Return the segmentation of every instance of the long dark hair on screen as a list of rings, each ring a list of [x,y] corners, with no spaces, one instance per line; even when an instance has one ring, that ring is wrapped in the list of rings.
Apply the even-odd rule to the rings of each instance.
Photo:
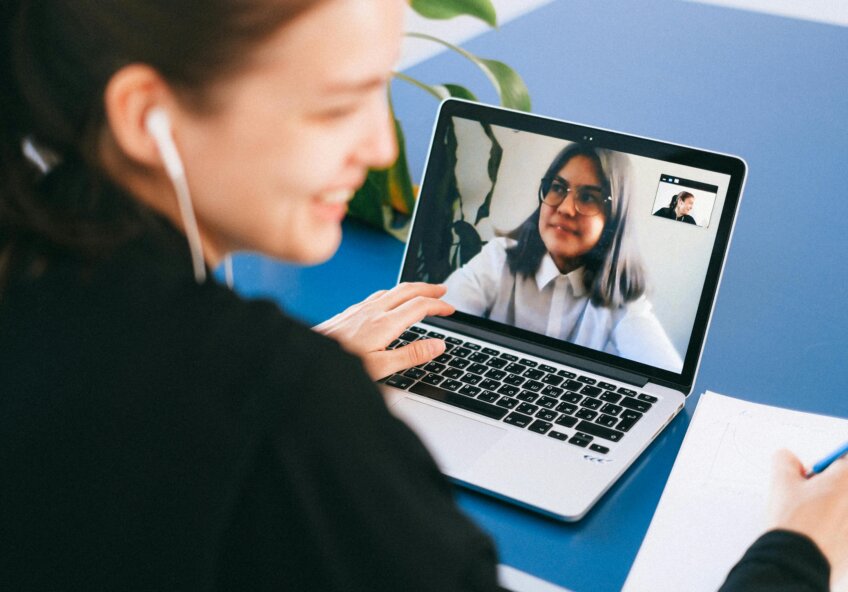
[[[670,203],[668,207],[674,211],[679,201],[684,201],[690,197],[695,197],[692,193],[686,191],[682,191],[672,196]]]
[[[98,161],[98,146],[105,128],[104,91],[114,73],[127,64],[142,63],[152,66],[193,108],[202,109],[211,84],[237,72],[250,55],[250,50],[319,0],[116,0],[83,2],[60,0],[4,0],[0,6],[0,223],[0,289],[14,261],[50,258],[50,254],[65,253],[86,257],[97,256],[137,234],[149,212],[135,200],[124,196],[105,176]]]
[[[553,178],[574,156],[584,156],[592,161],[605,192],[613,198],[605,206],[605,224],[599,239],[593,248],[583,256],[584,271],[583,278],[585,287],[593,305],[615,308],[640,297],[646,290],[645,270],[628,217],[630,205],[633,195],[633,182],[629,158],[621,153],[574,142],[562,149],[552,161],[545,174],[545,178]],[[541,204],[523,223],[510,234],[518,242],[507,250],[507,264],[514,275],[530,278],[535,275],[547,250],[539,233],[540,208]]]

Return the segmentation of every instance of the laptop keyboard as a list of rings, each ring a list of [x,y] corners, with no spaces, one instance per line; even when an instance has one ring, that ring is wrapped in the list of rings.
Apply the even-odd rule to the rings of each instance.
[[[391,386],[452,405],[471,412],[602,454],[609,453],[609,444],[621,441],[627,433],[656,402],[658,398],[609,382],[601,381],[564,369],[560,369],[496,349],[413,326],[388,346],[390,350],[424,337],[445,340],[446,351],[432,361],[393,375],[381,381]]]

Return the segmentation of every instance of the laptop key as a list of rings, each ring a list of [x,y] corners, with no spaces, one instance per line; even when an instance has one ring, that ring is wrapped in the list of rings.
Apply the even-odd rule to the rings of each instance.
[[[440,373],[447,378],[454,379],[458,379],[465,373],[461,370],[456,368],[448,368]]]
[[[535,381],[543,377],[545,374],[544,372],[536,368],[531,368],[524,372],[523,376]]]
[[[481,400],[489,403],[493,403],[499,399],[500,395],[489,390],[485,390],[476,397]]]
[[[433,361],[438,363],[445,364],[451,360],[452,358],[453,357],[446,353],[442,353],[433,360]]]
[[[653,404],[657,402],[658,402],[658,398],[653,396],[642,393],[636,397],[640,400],[649,403]]]
[[[602,393],[602,389],[595,386],[590,386],[588,385],[583,387],[580,391],[580,393],[588,396],[595,397]]]
[[[395,374],[388,378],[384,383],[390,386],[401,389],[406,389],[413,384],[414,384],[415,380],[411,378],[399,374]]]
[[[546,433],[552,426],[550,422],[539,419],[537,419],[529,426],[529,430],[537,433],[542,434]]]
[[[516,411],[526,414],[531,415],[535,413],[539,408],[532,404],[524,402],[519,405],[516,409]]]
[[[577,406],[571,403],[563,402],[558,405],[555,408],[556,411],[567,414],[573,414],[577,410]]]
[[[445,335],[437,332],[431,331],[430,331],[425,334],[429,337],[445,340]]]
[[[481,346],[475,343],[469,342],[464,342],[464,347],[468,349],[473,351],[477,351],[481,350]]]
[[[486,378],[478,385],[482,388],[488,390],[495,390],[500,387],[500,383],[497,381],[490,378]]]
[[[414,341],[419,338],[419,335],[413,332],[409,331],[405,331],[400,335],[399,339],[404,340],[408,342],[410,342]]]
[[[544,407],[548,409],[551,409],[556,406],[558,402],[556,399],[544,396],[538,400],[536,404],[540,406],[540,407]]]
[[[552,397],[559,397],[563,393],[563,389],[556,387],[548,385],[542,389],[541,394]]]
[[[501,380],[508,374],[502,370],[492,369],[485,374],[485,376],[494,380]]]
[[[407,329],[410,331],[420,335],[423,335],[427,333],[427,330],[424,329],[420,327],[414,326]]]
[[[637,418],[632,415],[624,415],[628,413],[626,410],[622,415],[622,417],[617,426],[615,426],[619,431],[625,432],[629,431],[637,422],[643,415],[633,412],[633,414],[638,416]]]
[[[622,395],[611,391],[606,391],[598,397],[603,400],[611,403],[615,403],[619,401],[622,397]]]
[[[485,347],[481,349],[482,353],[491,356],[499,356],[500,354],[501,353],[497,350],[491,348]]]
[[[554,421],[556,424],[561,425],[565,427],[572,427],[578,423],[578,419],[574,417],[565,415],[562,415]]]
[[[455,380],[450,379],[441,383],[440,387],[452,391],[456,391],[460,389],[463,385],[462,383]]]
[[[499,357],[495,358],[493,357],[486,362],[486,365],[495,368],[499,369],[505,367],[509,362],[504,359]]]
[[[577,403],[583,399],[582,395],[568,391],[566,391],[560,398],[560,399],[569,403]]]
[[[427,374],[427,372],[419,368],[411,368],[402,373],[403,375],[413,379],[419,379]]]
[[[568,439],[567,435],[561,432],[555,430],[551,430],[547,435],[558,440],[564,441]]]
[[[467,359],[459,358],[453,358],[448,364],[449,366],[457,368],[463,369],[470,365],[470,363]]]
[[[597,383],[597,386],[602,389],[610,390],[614,390],[616,387],[616,385],[606,382],[601,381]]]
[[[549,409],[542,408],[535,415],[536,418],[549,422],[554,420],[558,415],[557,413]]]
[[[589,445],[590,441],[579,437],[578,435],[574,435],[567,441],[571,444],[582,447],[585,447]]]
[[[519,427],[523,428],[527,426],[532,422],[532,418],[526,415],[516,412],[511,412],[503,421],[506,423]]]
[[[491,356],[484,354],[480,352],[472,352],[468,357],[469,360],[476,363],[482,363],[487,361]]]
[[[589,449],[593,451],[601,454],[605,454],[609,452],[609,448],[607,447],[596,444],[590,444]]]
[[[445,378],[437,374],[430,373],[421,379],[424,382],[431,385],[437,385],[441,383]]]
[[[575,412],[575,416],[581,419],[586,420],[591,420],[598,416],[598,412],[589,409],[583,408]]]
[[[559,386],[563,382],[563,378],[557,376],[553,374],[549,374],[542,378],[542,382],[548,385],[555,386]]]
[[[537,381],[533,380],[529,380],[522,386],[526,389],[535,392],[539,392],[543,389],[544,385]]]
[[[464,385],[459,391],[459,393],[468,396],[472,397],[476,397],[480,393],[481,389],[478,387],[470,385]]]
[[[568,390],[574,391],[578,391],[585,385],[575,380],[569,379],[564,382],[561,386]]]
[[[426,365],[424,369],[430,372],[436,373],[440,372],[446,368],[446,366],[440,363],[432,361]]]
[[[496,402],[497,406],[506,408],[507,409],[513,409],[519,404],[519,400],[506,396],[504,396]]]
[[[455,337],[450,336],[445,339],[446,342],[453,345],[460,345],[464,342],[462,340]]]
[[[518,386],[522,385],[526,379],[523,378],[514,374],[510,374],[504,378],[503,381],[504,382],[511,385]]]
[[[501,394],[509,396],[513,396],[517,394],[520,390],[518,387],[506,384],[505,384],[496,390]]]
[[[532,360],[531,360],[523,358],[519,360],[519,363],[531,368],[535,367],[539,364],[538,363]]]
[[[558,376],[569,379],[573,379],[577,377],[576,373],[570,371],[564,370],[560,370],[556,372]]]
[[[543,364],[542,364],[537,367],[541,370],[548,373],[555,373],[557,369],[549,365]]]
[[[643,413],[649,410],[652,406],[651,404],[631,397],[624,397],[619,403],[622,407]]]
[[[622,407],[615,405],[611,403],[606,403],[600,410],[601,412],[610,415],[616,416],[622,411]]]
[[[458,347],[452,350],[452,355],[464,358],[471,354],[471,350],[467,349],[467,347]]]
[[[518,359],[518,357],[514,355],[506,353],[500,353],[499,357],[510,362],[516,362]]]
[[[533,403],[540,395],[524,390],[515,397],[518,399],[529,403]]]
[[[615,426],[618,421],[616,417],[604,414],[602,414],[594,421],[600,425],[611,428]]]
[[[619,387],[616,391],[624,395],[630,396],[634,396],[635,397],[637,395],[636,391],[623,387]]]
[[[582,432],[614,442],[619,442],[624,435],[623,432],[609,428],[587,421],[581,421],[576,427],[576,429]]]
[[[474,363],[467,367],[467,371],[482,375],[486,373],[489,369],[488,367],[482,364],[478,363]]]
[[[580,382],[586,384],[593,385],[597,382],[596,379],[580,375],[577,379]]]
[[[482,377],[478,375],[471,373],[466,373],[460,380],[464,383],[472,385],[477,385],[482,381]]]
[[[507,365],[504,370],[510,373],[516,374],[520,374],[527,370],[526,366],[514,362]]]
[[[599,400],[588,397],[581,401],[579,406],[594,410],[598,409],[603,403]]]
[[[465,410],[480,414],[493,419],[500,420],[509,412],[507,410],[485,402],[478,399],[473,399],[432,385],[419,382],[412,386],[409,391]]]

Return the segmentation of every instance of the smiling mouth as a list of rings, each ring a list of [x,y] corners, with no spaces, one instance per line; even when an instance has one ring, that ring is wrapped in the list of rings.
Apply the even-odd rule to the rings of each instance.
[[[351,200],[356,192],[352,189],[342,189],[323,193],[317,196],[318,200],[325,204],[332,205],[344,204]]]
[[[551,224],[550,227],[554,229],[555,232],[568,234],[578,236],[579,232],[575,229],[560,225],[555,224]]]

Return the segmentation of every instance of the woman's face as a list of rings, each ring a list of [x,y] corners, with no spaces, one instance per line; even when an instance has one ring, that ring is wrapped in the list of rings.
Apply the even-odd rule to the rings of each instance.
[[[540,206],[539,230],[542,240],[560,271],[565,273],[582,266],[582,257],[596,245],[601,236],[606,220],[604,212],[594,216],[581,216],[574,207],[574,192],[570,191],[564,201],[556,208],[544,204]],[[601,181],[596,172],[593,161],[582,155],[572,157],[557,174],[568,182],[569,187],[573,189],[588,185],[593,186],[601,186]]]
[[[676,208],[676,213],[678,217],[689,214],[694,204],[694,196],[690,196],[678,201]]]
[[[207,259],[216,264],[228,252],[251,249],[282,259],[308,264],[324,261],[336,251],[341,239],[341,223],[353,192],[362,184],[369,167],[385,167],[393,163],[397,153],[394,130],[387,104],[387,82],[399,52],[404,2],[397,0],[326,0],[297,17],[257,49],[248,68],[212,91],[218,108],[206,114],[180,110],[181,118],[173,133],[183,157]]]

